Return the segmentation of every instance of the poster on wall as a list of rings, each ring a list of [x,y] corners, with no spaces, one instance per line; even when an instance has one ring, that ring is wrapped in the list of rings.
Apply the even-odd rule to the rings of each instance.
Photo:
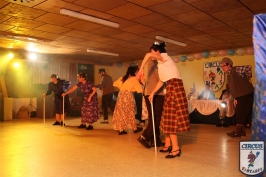
[[[225,81],[225,75],[220,66],[220,61],[215,61],[211,62],[207,62],[203,64],[203,70],[204,68],[203,74],[204,72],[203,81],[204,79],[204,84],[206,84],[210,85],[212,91],[215,92],[219,91],[222,87]]]

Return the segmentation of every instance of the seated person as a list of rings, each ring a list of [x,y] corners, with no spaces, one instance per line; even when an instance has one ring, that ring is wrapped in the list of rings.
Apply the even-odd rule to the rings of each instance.
[[[212,100],[216,99],[215,96],[215,95],[210,89],[210,85],[209,84],[205,84],[205,88],[202,92],[198,97],[199,100]]]
[[[233,97],[230,91],[229,83],[226,84],[226,89],[222,90],[222,93],[219,99],[220,100],[233,100]]]

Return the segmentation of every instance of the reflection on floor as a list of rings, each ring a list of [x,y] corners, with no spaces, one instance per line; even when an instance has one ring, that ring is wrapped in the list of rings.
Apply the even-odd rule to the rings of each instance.
[[[226,133],[236,129],[232,126],[227,128],[219,128],[214,125],[207,125],[191,124],[191,132],[182,133],[178,133],[179,141],[182,152],[181,156],[173,159],[165,159],[165,153],[155,153],[154,148],[149,149],[145,149],[137,140],[141,133],[134,134],[132,130],[128,128],[128,134],[119,136],[117,132],[111,129],[110,124],[100,124],[100,121],[94,124],[94,130],[77,129],[76,127],[80,124],[80,118],[66,118],[66,127],[53,126],[54,118],[46,119],[45,124],[42,119],[38,118],[23,120],[15,120],[0,122],[0,150],[0,176],[5,177],[81,177],[85,176],[94,177],[100,177],[104,176],[113,177],[169,177],[173,176],[186,177],[222,177],[226,176],[239,177],[245,176],[239,170],[239,140],[250,140],[250,129],[247,130],[247,137],[239,139],[234,139],[227,136]]]

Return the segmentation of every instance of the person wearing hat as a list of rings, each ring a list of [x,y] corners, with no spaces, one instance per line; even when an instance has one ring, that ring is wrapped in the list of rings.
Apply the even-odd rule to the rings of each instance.
[[[68,96],[65,97],[64,102],[64,113],[63,112],[63,98],[61,95],[67,91],[71,83],[70,81],[61,80],[56,74],[53,74],[49,77],[51,78],[51,82],[48,84],[48,88],[47,92],[43,94],[43,98],[44,98],[54,92],[54,104],[55,108],[56,120],[54,124],[52,125],[63,125],[63,114],[65,113],[70,111],[71,109],[70,101]]]
[[[227,80],[228,80],[231,93],[234,99],[235,113],[237,126],[235,131],[226,134],[229,135],[227,136],[240,138],[242,136],[246,136],[246,131],[245,133],[244,125],[246,121],[248,118],[250,111],[252,112],[254,89],[254,88],[251,82],[252,73],[250,65],[237,66],[233,67],[233,63],[231,59],[226,57],[224,57],[221,62],[220,66],[227,76]]]
[[[216,99],[215,96],[215,94],[210,90],[210,86],[209,82],[206,82],[205,84],[205,88],[204,89],[200,95],[198,97],[199,100],[212,100]]]
[[[104,120],[101,122],[99,122],[103,124],[107,124],[109,123],[108,118],[108,107],[112,112],[114,111],[114,107],[112,103],[114,89],[113,84],[113,80],[111,76],[107,74],[104,68],[100,68],[98,73],[100,74],[101,78],[101,83],[97,85],[94,86],[102,90],[102,105]]]

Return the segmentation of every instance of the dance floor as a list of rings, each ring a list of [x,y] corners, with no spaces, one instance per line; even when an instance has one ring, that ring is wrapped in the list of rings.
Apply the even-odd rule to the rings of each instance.
[[[112,129],[110,124],[100,124],[100,120],[94,124],[94,130],[77,129],[76,127],[80,124],[80,118],[74,118],[66,117],[66,127],[57,126],[53,126],[54,118],[46,119],[45,124],[41,118],[22,119],[24,120],[14,119],[0,122],[0,176],[5,177],[84,177],[82,176],[95,177],[165,177],[177,176],[182,177],[222,177],[227,176],[240,177],[244,176],[239,170],[239,140],[250,140],[250,129],[247,130],[247,137],[236,139],[228,137],[226,134],[236,128],[233,126],[225,128],[213,125],[197,124],[191,124],[191,132],[178,133],[179,143],[182,150],[181,156],[171,159],[165,159],[166,153],[156,153],[154,148],[148,149],[144,148],[137,140],[141,133],[134,134],[132,129],[128,129],[128,134],[119,136],[117,132]]]

